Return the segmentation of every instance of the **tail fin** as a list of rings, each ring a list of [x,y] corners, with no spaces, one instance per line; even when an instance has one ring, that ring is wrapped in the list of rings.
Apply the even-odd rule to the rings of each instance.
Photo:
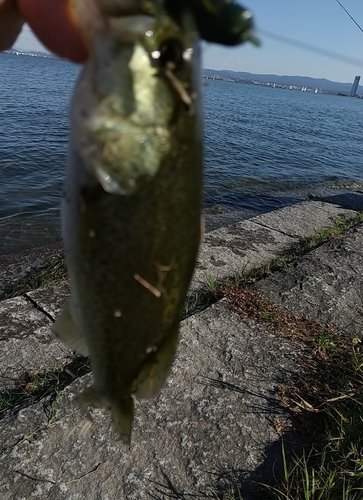
[[[79,397],[81,405],[84,408],[90,406],[103,409],[110,410],[116,430],[119,435],[121,440],[125,445],[130,446],[133,420],[134,416],[134,403],[132,397],[130,396],[119,394],[117,400],[111,400],[97,391],[96,387],[92,386],[87,388],[81,393]]]
[[[131,439],[132,427],[134,416],[134,402],[132,397],[128,397],[117,403],[112,405],[111,410],[112,415],[114,424],[117,431],[121,439],[124,444],[130,447],[131,443]]]

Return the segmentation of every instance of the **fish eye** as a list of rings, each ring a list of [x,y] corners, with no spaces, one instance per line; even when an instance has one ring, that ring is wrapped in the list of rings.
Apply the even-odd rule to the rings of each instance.
[[[160,52],[159,60],[162,67],[171,69],[172,70],[176,70],[180,68],[183,62],[184,44],[178,39],[171,38],[162,42],[159,48],[159,54]]]

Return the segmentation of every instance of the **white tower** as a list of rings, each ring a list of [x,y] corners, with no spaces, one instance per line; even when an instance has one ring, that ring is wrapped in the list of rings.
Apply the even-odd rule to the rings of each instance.
[[[351,93],[351,97],[355,97],[357,93],[357,90],[360,79],[360,76],[355,76],[354,82],[352,86]]]

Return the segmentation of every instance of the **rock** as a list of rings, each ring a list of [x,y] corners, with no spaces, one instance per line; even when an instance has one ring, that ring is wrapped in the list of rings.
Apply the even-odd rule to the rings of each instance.
[[[55,369],[68,363],[74,356],[70,350],[51,337],[51,320],[24,297],[15,297],[15,298],[0,302],[0,331],[1,353],[0,378],[0,391],[10,390],[18,386],[20,382],[30,375]]]
[[[295,243],[295,239],[279,232],[257,224],[251,220],[240,222],[206,234],[204,243],[200,249],[191,287],[192,290],[202,288],[209,279],[221,279],[234,276],[235,272],[244,272],[260,266],[279,256]]]
[[[294,264],[282,269],[266,279],[260,281],[254,285],[254,289],[261,291],[271,300],[278,305],[295,313],[316,321],[335,324],[340,328],[341,332],[350,336],[361,338],[363,329],[363,283],[362,279],[363,259],[363,224],[348,233],[333,239],[316,249],[308,253]]]
[[[289,236],[301,238],[313,235],[315,231],[334,226],[334,219],[341,217],[354,217],[357,213],[353,210],[345,209],[338,205],[319,201],[307,201],[275,211],[255,217],[253,220],[256,224],[260,224],[276,231],[278,231]]]
[[[291,342],[278,339],[262,327],[242,320],[228,309],[223,301],[203,312],[184,321],[181,328],[181,339],[176,360],[169,378],[159,397],[150,401],[138,401],[131,449],[127,451],[117,440],[108,414],[100,410],[92,410],[92,424],[87,432],[81,432],[85,422],[75,401],[74,390],[90,382],[90,375],[78,380],[63,390],[51,404],[58,410],[49,423],[49,398],[19,412],[13,411],[0,421],[0,434],[2,444],[0,488],[4,500],[38,498],[65,500],[81,498],[96,499],[140,500],[154,498],[166,498],[173,493],[181,498],[197,495],[206,496],[226,488],[226,480],[234,476],[239,480],[261,467],[261,473],[265,459],[270,464],[277,459],[276,446],[280,452],[279,437],[267,417],[286,419],[276,403],[274,392],[275,386],[290,379],[296,370],[300,347]],[[265,457],[270,447],[272,455]]]

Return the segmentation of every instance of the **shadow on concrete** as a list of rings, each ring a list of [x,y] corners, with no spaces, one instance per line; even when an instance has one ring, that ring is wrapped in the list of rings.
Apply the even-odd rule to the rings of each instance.
[[[221,500],[233,498],[233,500],[266,500],[268,497],[268,489],[263,485],[268,485],[272,486],[276,484],[283,478],[284,472],[284,467],[282,449],[284,449],[286,463],[288,468],[291,461],[292,452],[297,443],[297,438],[291,433],[286,433],[265,450],[265,458],[262,464],[255,470],[252,473],[242,468],[233,470],[220,471],[216,484],[217,498]],[[235,496],[227,496],[231,494],[231,487]]]
[[[363,211],[363,193],[357,192],[348,192],[342,193],[334,194],[322,197],[314,197],[314,199],[324,202],[335,204],[340,206],[345,209],[349,209],[359,211]]]
[[[161,474],[164,479],[164,483],[154,481],[150,481],[153,491],[149,491],[149,495],[152,500],[182,500],[205,499],[210,498],[216,500],[216,497],[214,493],[207,493],[203,492],[189,493],[181,491],[177,488],[175,486],[170,478],[167,474],[161,470]]]
[[[178,489],[171,478],[161,470],[161,474],[164,479],[163,483],[150,480],[150,488],[149,495],[152,500],[185,500],[202,499],[225,500],[266,500],[268,497],[268,490],[264,485],[274,486],[279,480],[283,478],[284,468],[282,449],[284,449],[285,459],[288,469],[292,457],[292,453],[298,442],[297,437],[292,433],[286,433],[265,450],[265,458],[263,462],[257,469],[252,472],[245,469],[243,467],[212,471],[207,471],[214,480],[209,486],[209,491],[195,491],[192,493]]]
[[[301,438],[294,432],[285,432],[274,442],[263,450],[261,450],[264,456],[263,462],[252,472],[242,467],[206,471],[212,479],[208,488],[191,492],[179,489],[174,483],[172,478],[160,468],[160,474],[164,480],[159,482],[150,480],[150,488],[149,495],[152,500],[184,500],[203,499],[224,500],[266,500],[269,491],[262,484],[273,485],[283,478],[284,470],[284,454],[288,468],[294,451],[301,442]],[[265,400],[268,404],[267,408],[249,403],[249,408],[246,413],[250,411],[254,413],[258,412],[268,417],[272,415],[277,418],[280,413],[286,418],[286,413],[277,402],[276,397],[265,395],[243,387],[224,381],[203,376],[200,383],[205,384],[225,390],[231,390],[245,396],[254,397]]]
[[[209,386],[224,390],[228,390],[247,396],[264,400],[268,403],[268,407],[263,406],[251,403],[250,399],[248,404],[249,410],[242,412],[247,414],[248,413],[270,415],[272,411],[275,415],[282,413],[281,408],[278,404],[275,397],[273,395],[269,396],[256,391],[256,392],[250,389],[252,379],[249,379],[249,388],[241,387],[223,380],[199,376],[202,381],[195,380],[196,383],[200,383],[204,386]],[[284,382],[282,381],[277,381],[278,386]],[[257,380],[261,381],[264,379],[260,376]],[[266,376],[265,380],[268,382],[269,380]]]

